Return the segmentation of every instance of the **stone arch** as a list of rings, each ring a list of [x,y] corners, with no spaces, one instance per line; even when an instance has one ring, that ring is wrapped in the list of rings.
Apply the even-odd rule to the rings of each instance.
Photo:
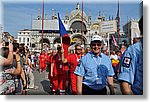
[[[75,25],[79,23],[80,23],[78,27],[78,29],[79,27],[81,31],[82,27],[81,29],[82,20],[80,19],[75,19],[77,18],[73,19],[69,22],[69,26],[68,26],[70,30],[76,30],[71,27],[74,25],[75,23]],[[83,21],[84,31],[88,31],[89,30],[89,26],[86,20],[84,19]],[[76,31],[76,33],[77,33],[77,32]]]
[[[60,38],[61,37],[57,37],[53,39],[53,44],[61,43]]]
[[[43,43],[47,43],[49,46],[50,42],[48,38],[47,38],[43,38]],[[40,45],[42,42],[42,38],[39,42]]]
[[[87,39],[82,35],[77,33],[75,35],[74,33],[71,37],[71,39],[78,43],[86,45],[85,44],[87,43]]]
[[[74,33],[75,32],[80,33],[82,30],[82,21],[74,21],[70,26],[70,27]],[[83,23],[83,31],[86,32],[87,31],[85,23]]]

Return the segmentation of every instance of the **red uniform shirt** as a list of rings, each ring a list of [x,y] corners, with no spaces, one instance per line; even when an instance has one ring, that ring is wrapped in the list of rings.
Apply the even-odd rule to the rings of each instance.
[[[74,73],[75,70],[77,65],[78,65],[78,62],[81,56],[77,56],[77,54],[72,54],[67,57],[68,62],[70,65],[70,72],[73,73]]]
[[[62,66],[61,55],[57,54],[54,56],[52,56],[52,63],[54,63],[53,74],[58,75],[56,74],[61,74],[62,70]]]
[[[47,62],[49,62],[50,64],[51,60],[51,55],[47,55]]]
[[[46,67],[46,63],[47,55],[46,54],[42,54],[39,56],[40,64],[40,69],[41,67],[45,68]]]

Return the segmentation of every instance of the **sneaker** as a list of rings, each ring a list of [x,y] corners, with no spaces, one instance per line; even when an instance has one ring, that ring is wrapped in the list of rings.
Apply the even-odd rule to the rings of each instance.
[[[36,86],[35,85],[34,89],[38,89],[40,87]]]
[[[38,89],[40,87],[37,86],[33,86],[35,87],[29,87],[29,89]]]

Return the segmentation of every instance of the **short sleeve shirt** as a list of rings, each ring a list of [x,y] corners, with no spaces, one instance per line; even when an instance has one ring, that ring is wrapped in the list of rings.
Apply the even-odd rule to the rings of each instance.
[[[118,77],[118,80],[123,81],[125,81],[129,83],[129,85],[130,83],[132,87],[131,87],[134,94],[142,94],[143,92],[143,54],[142,45],[139,41],[138,43],[136,43],[128,47],[128,49],[124,52],[123,57],[121,61],[121,68],[120,73]]]
[[[97,90],[106,87],[107,80],[106,79],[107,77],[111,77],[115,74],[114,73],[111,61],[109,57],[102,53],[97,57],[91,52],[88,53],[84,56],[83,56],[79,62],[78,66],[77,66],[75,71],[74,73],[79,76],[82,76],[83,78],[83,84],[85,84],[92,88],[93,89]],[[100,76],[102,79],[102,84],[96,84],[97,74],[98,70],[96,69],[98,68],[102,69],[104,73],[99,73],[101,74]],[[105,73],[103,69],[107,69],[105,71],[107,70],[107,74]]]

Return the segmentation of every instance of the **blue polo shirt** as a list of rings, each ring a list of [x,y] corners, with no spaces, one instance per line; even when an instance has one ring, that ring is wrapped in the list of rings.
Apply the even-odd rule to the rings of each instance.
[[[107,83],[107,77],[112,77],[114,74],[114,72],[111,61],[109,57],[102,53],[97,57],[98,56],[96,56],[91,52],[88,53],[80,59],[78,66],[77,66],[75,71],[74,73],[79,76],[82,76],[83,78],[83,84],[87,85],[88,86],[93,89],[97,90],[104,89],[102,88],[106,87]],[[100,80],[101,79],[99,83],[97,85],[97,78],[98,76]]]
[[[121,68],[120,73],[118,77],[118,80],[123,81],[125,81],[129,83],[130,85],[131,83],[131,87],[134,94],[143,94],[143,52],[142,43],[140,42],[138,42],[134,44],[128,47],[128,48],[124,53],[121,63]]]

